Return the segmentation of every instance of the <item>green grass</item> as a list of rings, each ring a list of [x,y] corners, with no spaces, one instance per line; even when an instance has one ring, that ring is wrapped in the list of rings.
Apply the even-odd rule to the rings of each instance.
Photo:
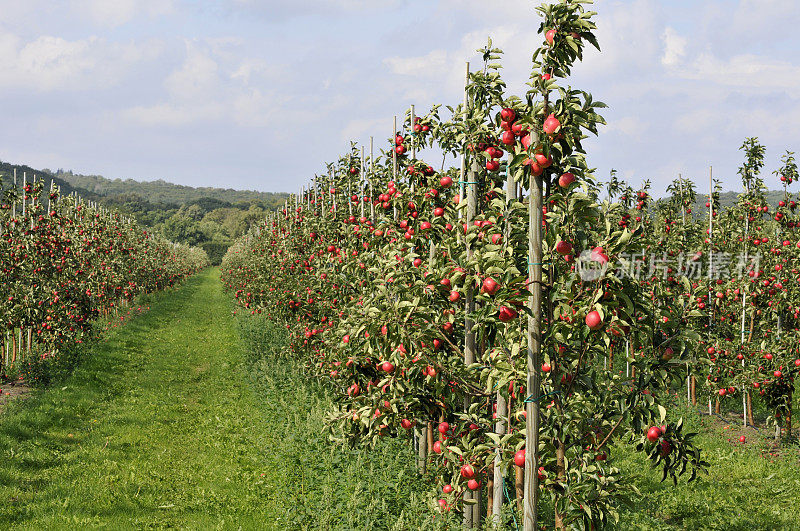
[[[0,529],[136,528],[241,529],[429,529],[447,527],[440,515],[434,521],[428,508],[432,485],[417,476],[408,442],[388,439],[374,449],[351,449],[331,444],[323,430],[323,417],[333,404],[323,388],[305,377],[286,354],[286,332],[259,316],[232,318],[229,298],[222,293],[216,268],[188,280],[180,289],[152,297],[151,310],[108,332],[68,379],[52,388],[33,392],[28,398],[10,403],[0,415]],[[618,447],[613,453],[615,462],[642,492],[630,500],[631,507],[622,511],[621,529],[800,529],[800,513],[794,509],[800,489],[797,449],[784,449],[779,457],[767,459],[770,443],[749,429],[747,445],[737,443],[740,432],[685,411],[689,428],[705,432],[700,438],[711,472],[691,485],[664,483],[643,457]]]
[[[688,429],[700,432],[696,442],[703,450],[704,459],[710,463],[709,474],[700,476],[695,482],[689,483],[682,479],[676,487],[668,480],[662,483],[660,471],[651,469],[649,462],[641,455],[627,449],[618,448],[614,455],[617,459],[615,463],[638,488],[643,495],[632,500],[632,507],[622,513],[620,529],[696,529],[743,530],[800,529],[800,512],[795,509],[800,493],[800,469],[796,447],[785,447],[775,458],[768,453],[775,450],[772,441],[750,428],[744,429],[738,424],[727,424],[714,417],[701,417],[689,410],[676,408],[672,413],[678,415],[683,414]],[[741,434],[746,435],[746,444],[738,443]]]
[[[211,269],[187,281],[179,290],[154,296],[150,311],[109,332],[103,342],[97,342],[72,376],[56,386],[9,404],[0,416],[0,528],[41,529],[111,528],[266,529],[344,529],[406,527],[408,506],[422,507],[414,492],[423,489],[413,472],[413,463],[407,447],[391,443],[373,452],[344,452],[326,442],[321,422],[327,399],[285,364],[266,363],[266,349],[278,348],[282,337],[273,326],[259,327],[267,344],[248,343],[262,350],[248,356],[229,301],[218,282],[218,270]]]

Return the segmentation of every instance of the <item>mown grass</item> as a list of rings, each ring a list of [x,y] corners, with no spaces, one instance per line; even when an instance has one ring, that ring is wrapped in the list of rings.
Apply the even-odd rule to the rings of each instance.
[[[697,443],[703,450],[704,459],[710,463],[709,471],[690,484],[683,480],[675,487],[670,480],[662,482],[659,470],[653,470],[644,456],[620,447],[614,454],[617,466],[631,479],[642,494],[632,499],[631,507],[622,512],[620,529],[694,529],[745,530],[800,529],[800,512],[795,508],[800,494],[800,463],[796,449],[791,446],[777,456],[771,456],[770,452],[775,453],[772,440],[751,428],[742,429],[738,424],[728,424],[715,417],[700,416],[692,410],[675,407],[670,414],[683,417],[689,430],[699,432]],[[742,433],[746,438],[744,445],[738,441]]]
[[[374,449],[351,449],[329,443],[322,421],[332,402],[323,388],[306,378],[286,354],[286,332],[259,316],[231,317],[232,306],[217,281],[218,270],[209,270],[190,280],[177,291],[156,295],[149,302],[152,310],[109,332],[65,382],[9,404],[0,416],[0,527],[18,529],[136,528],[239,529],[429,529],[459,527],[430,512],[432,484],[416,475],[413,455],[407,442],[388,439]],[[643,457],[620,447],[612,452],[617,464],[641,491],[622,512],[621,529],[800,529],[800,517],[794,508],[800,489],[796,451],[787,451],[770,461],[762,456],[772,446],[750,429],[746,445],[737,443],[739,432],[690,412],[674,410],[685,415],[690,428],[706,433],[698,439],[711,463],[710,474],[689,485],[664,483]]]
[[[34,392],[29,398],[9,404],[0,421],[0,528],[63,529],[90,527],[108,527],[117,529],[183,527],[211,529],[238,525],[253,528],[272,518],[266,483],[259,476],[264,469],[266,436],[254,427],[263,423],[259,402],[236,368],[241,362],[241,344],[226,301],[212,270],[193,278],[177,291],[154,296],[150,311],[108,334],[106,340],[96,343],[82,365],[58,387]]]
[[[228,297],[222,293],[217,270],[209,270],[187,281],[179,290],[153,296],[150,311],[111,331],[95,345],[70,377],[57,385],[8,404],[0,417],[0,529],[71,529],[88,528],[135,529],[158,528],[213,529],[408,529],[430,519],[418,494],[425,488],[414,475],[413,461],[406,446],[390,443],[375,451],[345,452],[329,444],[321,431],[321,418],[328,405],[323,394],[287,364],[267,361],[282,344],[275,327],[250,320],[251,328],[263,331],[244,346]]]

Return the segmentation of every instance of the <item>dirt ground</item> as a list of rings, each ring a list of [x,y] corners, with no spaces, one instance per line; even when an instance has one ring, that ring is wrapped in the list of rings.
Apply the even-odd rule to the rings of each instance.
[[[0,382],[0,411],[2,411],[4,405],[8,402],[24,396],[30,393],[31,389],[24,381],[19,380],[17,381],[4,381]]]

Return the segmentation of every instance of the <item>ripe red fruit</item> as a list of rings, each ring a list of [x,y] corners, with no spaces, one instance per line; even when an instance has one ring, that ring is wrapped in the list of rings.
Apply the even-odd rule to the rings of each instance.
[[[660,444],[660,448],[659,452],[662,457],[665,457],[670,454],[672,449],[670,444],[667,440],[662,440]]]
[[[568,172],[561,175],[558,182],[560,187],[565,188],[569,187],[575,180],[575,176],[571,173]]]
[[[454,290],[450,292],[449,296],[449,300],[452,302],[457,302],[460,298],[461,297],[459,292],[455,290]]]
[[[774,373],[773,372],[775,378],[781,378],[782,374],[783,373],[779,370],[775,370]]]
[[[464,464],[460,469],[460,475],[465,479],[470,479],[474,478],[475,474],[474,468],[469,464]]]
[[[435,454],[442,454],[442,445],[441,441],[435,441],[432,448]]]
[[[452,485],[448,484],[447,484],[443,486],[443,491],[445,494],[449,494],[452,493],[454,489],[453,489]]]
[[[401,427],[405,429],[410,429],[412,426],[412,424],[410,420],[406,419],[402,419],[400,425],[401,423]]]
[[[573,247],[571,243],[562,240],[562,241],[557,242],[556,247],[556,252],[561,255],[567,255],[572,253]]]
[[[742,436],[740,436],[739,441],[740,443],[744,443],[746,442],[746,438],[743,434]]]
[[[508,322],[512,320],[518,316],[518,312],[510,307],[504,305],[499,307],[498,315],[498,319],[502,322]]]
[[[604,252],[603,247],[597,247],[593,248],[590,254],[591,259],[602,264],[608,263],[610,259]]]
[[[440,186],[444,188],[448,188],[452,186],[453,182],[452,178],[449,176],[443,176],[440,180]]]
[[[502,108],[500,115],[502,120],[506,122],[511,122],[515,120],[516,116],[516,114],[514,110],[510,108],[504,108],[503,110]]]
[[[546,32],[545,37],[546,40],[548,44],[552,45],[554,43],[554,39],[556,34],[557,33],[555,29],[551,29]]]
[[[602,325],[603,321],[598,311],[594,310],[586,314],[585,320],[585,324],[592,330],[598,330]]]
[[[550,114],[545,120],[543,125],[543,129],[546,134],[553,134],[557,130],[558,130],[561,125],[559,121],[554,114]]]
[[[348,335],[344,335],[346,336],[343,336],[342,342],[346,344],[347,342],[348,344],[350,340],[350,336]]]
[[[499,290],[500,286],[493,278],[488,278],[483,281],[481,291],[491,296],[492,296]]]
[[[525,449],[523,448],[516,452],[514,456],[514,462],[516,466],[520,467],[524,467],[525,463]]]
[[[552,369],[552,368],[548,363],[544,363],[541,368],[542,372],[547,373],[549,373]]]
[[[425,221],[420,224],[420,230],[425,231],[425,230],[429,230],[432,226],[430,222]]]
[[[392,372],[395,368],[395,367],[391,362],[387,361],[384,361],[381,366],[381,370],[388,373]]]
[[[547,168],[552,165],[552,158],[540,153],[536,153],[534,157],[537,163],[543,168]]]
[[[443,435],[447,433],[447,432],[450,428],[449,424],[447,422],[443,422],[438,425],[437,430]]]
[[[481,486],[480,482],[478,480],[474,479],[470,479],[467,484],[467,485],[470,490],[478,490]]]
[[[662,433],[661,429],[657,426],[653,426],[648,429],[647,435],[647,439],[651,442],[655,442],[661,437]]]
[[[440,207],[438,207],[433,210],[433,212],[434,216],[439,217],[443,215],[444,215],[444,209]]]
[[[515,143],[516,139],[514,134],[513,131],[504,131],[501,136],[501,142],[505,145],[512,145]]]

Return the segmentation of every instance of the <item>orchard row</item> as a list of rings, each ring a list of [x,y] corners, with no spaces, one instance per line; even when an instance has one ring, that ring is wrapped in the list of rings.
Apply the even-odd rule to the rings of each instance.
[[[407,437],[415,443],[421,471],[437,482],[433,505],[445,517],[459,511],[468,527],[477,526],[485,516],[502,523],[522,511],[525,529],[537,529],[539,522],[562,527],[596,527],[614,519],[626,484],[613,464],[612,447],[629,442],[648,455],[667,477],[694,476],[707,466],[679,418],[666,418],[676,386],[686,381],[687,371],[705,376],[712,364],[699,345],[708,340],[709,312],[699,308],[710,289],[707,277],[694,282],[676,272],[667,280],[616,273],[623,258],[666,248],[661,235],[681,250],[680,230],[661,231],[664,204],[652,205],[646,189],[636,192],[618,181],[603,200],[581,143],[604,122],[598,111],[604,106],[585,92],[559,86],[587,45],[595,45],[593,14],[581,3],[565,1],[541,5],[543,44],[535,53],[530,88],[523,98],[506,95],[499,68],[500,51],[487,44],[482,69],[468,74],[464,100],[445,121],[436,106],[424,117],[411,112],[375,161],[352,148],[291,205],[231,248],[223,263],[223,281],[245,308],[285,322],[292,339],[292,357],[305,365],[310,374],[328,382],[339,404],[329,417],[332,438],[351,444],[371,444],[384,437]],[[434,146],[449,155],[462,157],[461,167],[437,170],[416,154]],[[628,359],[630,373],[621,373],[618,365]]]
[[[59,354],[85,339],[97,317],[128,303],[139,294],[152,292],[175,284],[206,265],[207,259],[203,251],[171,243],[143,229],[134,222],[120,215],[84,202],[72,196],[63,197],[51,184],[48,190],[40,179],[18,183],[16,174],[11,182],[0,183],[3,196],[0,200],[0,324],[2,328],[0,360],[5,374],[38,364],[46,364],[58,358]]]

